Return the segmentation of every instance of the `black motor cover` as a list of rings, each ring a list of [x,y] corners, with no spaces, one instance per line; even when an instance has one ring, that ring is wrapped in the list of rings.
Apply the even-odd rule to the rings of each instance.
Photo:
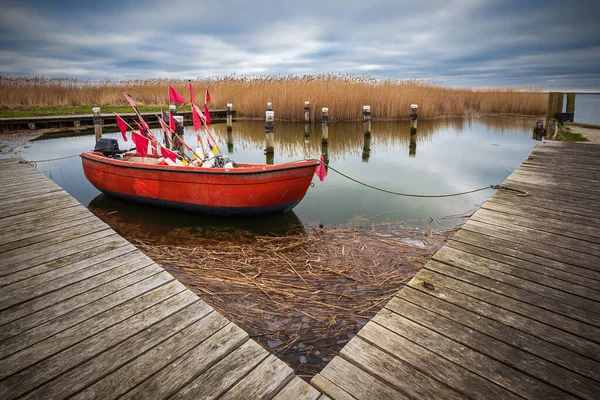
[[[109,156],[116,155],[121,153],[118,144],[118,140],[111,138],[100,138],[97,142],[95,146],[94,151],[98,152],[102,152],[105,156]]]

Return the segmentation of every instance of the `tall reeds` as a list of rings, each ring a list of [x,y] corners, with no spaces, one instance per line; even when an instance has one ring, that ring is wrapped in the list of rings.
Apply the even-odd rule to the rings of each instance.
[[[303,104],[305,100],[311,101],[311,120],[319,121],[321,107],[329,107],[331,120],[360,120],[362,116],[362,105],[371,105],[373,120],[405,120],[409,118],[411,103],[419,104],[419,119],[426,119],[450,116],[463,116],[477,114],[490,114],[541,115],[545,113],[547,95],[539,92],[508,89],[484,90],[458,89],[448,88],[435,83],[411,80],[381,79],[343,75],[267,76],[254,77],[231,76],[193,80],[197,97],[202,98],[204,88],[209,87],[211,94],[211,109],[225,108],[228,102],[232,102],[239,118],[263,118],[267,101],[273,101],[276,120],[304,120]],[[0,109],[27,109],[84,106],[109,106],[128,105],[121,92],[127,92],[141,105],[167,105],[169,84],[187,97],[187,80],[154,79],[115,81],[107,80],[99,81],[38,77],[27,78],[0,76]]]

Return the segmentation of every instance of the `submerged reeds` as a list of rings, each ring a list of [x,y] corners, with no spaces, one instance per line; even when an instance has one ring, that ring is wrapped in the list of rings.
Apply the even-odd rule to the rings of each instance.
[[[320,121],[321,107],[329,107],[331,120],[362,120],[362,105],[371,105],[373,120],[408,120],[411,103],[419,104],[419,119],[453,116],[465,116],[475,114],[502,115],[506,114],[525,115],[541,115],[545,113],[547,95],[534,90],[526,91],[511,89],[480,90],[448,88],[433,82],[415,80],[379,79],[360,76],[327,74],[327,75],[239,77],[231,76],[193,80],[198,99],[203,97],[203,88],[210,87],[212,109],[226,108],[226,103],[233,103],[238,118],[264,118],[267,101],[273,102],[276,120],[300,121],[304,119],[304,101],[311,101],[311,120]],[[168,104],[168,85],[173,86],[181,93],[188,97],[188,80],[156,79],[114,81],[110,80],[96,81],[57,78],[33,77],[28,78],[0,76],[0,109],[25,109],[84,106],[112,106],[127,105],[122,93],[127,92],[141,105],[155,106]]]

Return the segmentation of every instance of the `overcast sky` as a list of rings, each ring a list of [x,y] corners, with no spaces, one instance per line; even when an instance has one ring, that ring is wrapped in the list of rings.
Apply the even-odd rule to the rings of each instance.
[[[15,76],[41,75],[90,79],[171,78],[192,78],[227,75],[346,73],[379,77],[434,79],[450,87],[515,87],[519,88],[600,90],[600,1],[532,1],[522,0],[406,1],[356,0],[334,1],[239,1],[149,0],[141,2],[104,0],[100,1],[63,0],[53,1],[4,0],[0,17],[0,74]]]

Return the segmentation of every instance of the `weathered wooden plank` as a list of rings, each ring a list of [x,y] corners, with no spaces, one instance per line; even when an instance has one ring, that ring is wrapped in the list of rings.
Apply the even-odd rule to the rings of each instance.
[[[161,344],[189,326],[205,317],[213,311],[207,304],[201,301],[190,291],[184,291],[180,295],[171,298],[156,306],[152,310],[160,309],[165,317],[153,325],[149,323],[162,316],[155,312],[149,319],[139,319],[140,324],[135,326],[138,332],[127,338],[123,336],[135,332],[130,322],[122,323],[110,329],[114,333],[109,338],[106,333],[100,334],[107,337],[107,342],[100,344],[98,337],[93,337],[44,362],[42,366],[35,366],[30,370],[44,372],[47,383],[27,395],[26,398],[67,398],[84,389],[145,352]],[[63,374],[54,377],[50,374],[58,374],[86,357],[85,362]],[[121,341],[117,345],[105,351],[106,344],[117,341]],[[150,316],[149,311],[144,312]]]
[[[121,396],[158,372],[173,369],[180,362],[180,358],[210,338],[214,341],[218,335],[224,335],[231,338],[240,333],[226,319],[216,312],[212,312],[202,319],[195,322],[151,349],[125,364],[118,369],[109,373],[103,378],[76,395],[75,399],[113,399]],[[208,349],[206,343],[202,349]],[[230,325],[228,329],[223,329],[228,324]],[[143,398],[144,392],[140,391]]]
[[[182,388],[171,398],[175,399],[200,398],[208,400],[218,398],[252,370],[260,363],[268,357],[269,353],[252,340],[248,340],[242,345],[212,367]]]
[[[334,399],[339,400],[354,400],[355,398],[338,386],[320,374],[316,374],[311,380],[311,384],[319,390],[325,393]]]
[[[475,373],[519,395],[529,399],[550,398],[570,398],[568,394],[557,389],[494,359],[422,326],[387,309],[382,309],[372,320],[377,323],[438,354],[443,357],[461,365]]]
[[[596,207],[600,206],[600,202],[589,199],[575,199],[574,197],[552,192],[547,192],[543,195],[541,191],[536,192],[531,191],[529,196],[519,197],[519,203],[530,207],[542,207],[543,203],[543,208],[550,211],[559,210],[570,213],[584,216],[589,213],[594,214],[598,211]],[[495,193],[488,201],[499,202],[503,204],[513,204],[515,194],[500,190]],[[564,206],[570,204],[576,201],[577,205],[568,208]]]
[[[19,234],[18,231],[12,232],[12,234],[3,238],[0,238],[0,253],[3,252],[36,243],[68,233],[68,229],[73,227],[84,226],[96,223],[98,219],[91,216],[82,216],[78,217],[64,221],[57,221],[53,226],[41,227],[35,231],[31,232],[23,232]]]
[[[24,388],[32,388],[45,383],[83,362],[143,330],[151,329],[154,324],[196,301],[198,297],[188,291],[184,291],[154,304],[150,304],[147,308],[123,323],[115,325],[68,348],[64,351],[30,366],[14,375],[5,381],[10,389],[10,397],[16,397],[21,395]],[[68,386],[63,388],[51,384],[41,389],[41,392],[30,393],[27,398],[54,398],[53,391],[69,391],[70,385],[78,385],[69,382]],[[47,391],[47,395],[43,394]]]
[[[55,190],[51,190],[43,192],[41,191],[37,191],[27,196],[27,199],[24,199],[20,196],[5,198],[0,199],[0,206],[3,209],[10,207],[25,201],[40,201],[50,199],[61,199],[71,197],[63,190],[58,188]]]
[[[330,362],[319,374],[343,389],[357,399],[408,399],[408,397],[380,381],[373,376],[338,356],[329,361]],[[334,394],[324,390],[325,393],[334,398]]]
[[[592,379],[599,380],[596,371],[600,370],[600,363],[589,358],[576,354],[571,351],[531,335],[512,326],[508,326],[459,307],[436,296],[432,296],[422,291],[416,290],[411,286],[398,292],[398,297],[465,326],[490,336],[507,344],[514,346]],[[395,311],[403,306],[393,298],[385,307]],[[429,291],[433,293],[437,288]]]
[[[552,265],[548,266],[526,260],[528,254],[516,251],[511,251],[506,254],[500,253],[501,248],[489,249],[458,241],[451,240],[446,243],[446,247],[452,248],[463,251],[502,263],[529,270],[550,276],[587,288],[586,290],[592,289],[598,291],[598,283],[600,280],[600,274],[596,271],[589,270],[567,264],[555,262],[551,262]]]
[[[265,359],[245,377],[232,388],[223,395],[221,399],[229,399],[252,398],[260,399],[271,398],[290,382],[294,376],[293,370],[286,364],[274,355],[270,355]]]
[[[2,218],[19,215],[25,214],[31,212],[35,212],[41,208],[50,207],[54,207],[57,205],[64,207],[80,204],[75,199],[71,198],[66,198],[59,202],[52,200],[54,199],[45,200],[38,202],[28,203],[23,205],[19,205],[11,209],[0,210],[0,218]]]
[[[109,228],[101,220],[91,218],[84,220],[78,220],[69,224],[63,224],[62,230],[36,236],[34,232],[31,232],[29,237],[0,246],[0,252],[4,258],[19,254],[21,251],[28,252],[34,247],[50,245],[59,243],[63,240],[68,240],[75,237],[89,233],[97,232],[99,230]]]
[[[138,259],[108,271],[122,273],[119,277],[113,281],[99,287],[80,293],[81,289],[68,287],[61,290],[48,293],[45,298],[32,301],[27,307],[20,307],[16,309],[21,313],[2,314],[3,325],[0,334],[0,339],[4,340],[56,318],[82,307],[110,294],[162,272],[161,268],[142,259]],[[66,296],[71,296],[57,304],[57,298],[61,300]],[[23,315],[25,313],[29,314],[15,320],[17,316]]]
[[[589,186],[583,187],[580,185],[563,182],[538,174],[532,174],[522,171],[517,170],[510,175],[510,180],[516,181],[528,184],[543,186],[550,188],[560,187],[564,190],[580,193],[586,197],[596,197],[600,194],[600,190],[593,189]]]
[[[583,242],[579,240],[554,233],[544,232],[542,231],[507,223],[499,222],[489,217],[490,212],[487,216],[481,214],[472,216],[467,223],[469,225],[479,226],[488,229],[492,229],[507,236],[517,236],[527,241],[544,243],[546,245],[550,243],[557,247],[569,249],[577,251],[581,253],[600,257],[600,245],[595,244],[588,242]]]
[[[365,371],[385,382],[385,384],[413,398],[442,399],[462,399],[466,397],[465,394],[459,393],[425,374],[418,371],[415,367],[400,360],[388,354],[358,337],[354,337],[347,345],[343,347],[340,356],[353,364],[358,366]]]
[[[108,237],[94,243],[93,247],[43,264],[0,277],[0,286],[6,287],[4,290],[12,292],[9,302],[0,307],[12,305],[41,294],[85,278],[70,280],[66,279],[58,282],[52,280],[101,262],[114,262],[118,267],[118,262],[112,259],[116,257],[122,257],[135,250],[133,246],[118,239]],[[45,283],[44,289],[41,293],[38,286],[41,282]],[[19,293],[15,288],[27,289],[27,293]]]
[[[559,253],[525,245],[495,237],[492,237],[467,230],[461,230],[452,237],[452,241],[457,241],[485,248],[517,258],[560,269],[597,279],[598,273],[597,266],[588,264],[580,260],[571,260],[566,256]],[[576,268],[569,268],[568,266],[578,267]]]
[[[12,227],[19,224],[22,225],[34,225],[38,223],[44,223],[55,219],[66,218],[71,215],[85,213],[90,213],[81,205],[75,205],[65,208],[59,205],[25,214],[0,219],[0,228],[4,229],[6,227]]]
[[[600,383],[543,359],[516,347],[505,343],[466,327],[450,319],[429,311],[424,308],[396,297],[385,307],[395,313],[411,321],[423,326],[456,342],[469,347],[475,351],[506,364],[551,385],[556,381],[561,382],[560,389],[574,396],[590,399],[595,399],[595,393],[600,393]]]
[[[88,246],[96,240],[109,237],[125,241],[116,235],[112,229],[101,226],[93,228],[94,232],[90,233],[87,231],[81,235],[73,234],[73,238],[56,243],[54,240],[51,244],[47,241],[22,248],[17,252],[11,253],[11,251],[4,253],[6,263],[0,268],[0,275],[6,275],[17,271],[23,269],[31,267],[55,260],[59,257],[71,254],[81,249],[80,245]]]
[[[593,297],[598,294],[594,290],[585,291],[585,288],[552,278],[535,272],[490,260],[455,249],[448,247],[443,247],[434,255],[433,259],[503,283],[569,304],[571,306],[598,313],[600,318],[600,302],[589,299]],[[569,290],[580,292],[579,288],[584,289],[580,291],[588,297],[571,294]]]
[[[600,340],[600,321],[597,314],[580,309],[555,299],[514,286],[500,282],[498,278],[501,274],[493,274],[493,270],[486,269],[489,274],[488,277],[484,274],[472,272],[446,264],[432,261],[426,264],[425,268],[463,281],[482,288],[547,310],[555,314],[562,315],[572,320],[572,324],[580,329],[584,329],[593,334]],[[494,280],[490,275],[494,275]]]
[[[574,169],[563,170],[561,165],[555,165],[550,169],[541,167],[541,164],[538,164],[526,161],[521,164],[519,170],[528,173],[542,174],[543,175],[550,178],[561,179],[568,179],[571,183],[576,182],[583,182],[587,184],[591,184],[600,181],[600,175],[597,170],[588,169],[584,170]],[[596,164],[596,167],[600,166]]]
[[[401,334],[396,333],[374,322],[369,322],[358,332],[357,336],[383,351],[413,366],[415,370],[431,377],[466,395],[470,398],[481,400],[492,398],[515,399],[521,399],[521,397],[473,372],[465,365],[455,363],[437,354],[431,349],[422,347],[416,343],[408,339]]]
[[[6,206],[8,204],[14,204],[14,200],[28,201],[37,196],[54,193],[65,195],[66,193],[63,188],[50,181],[46,178],[41,176],[36,176],[35,179],[31,178],[24,178],[24,180],[12,183],[6,183],[1,186],[3,190],[0,194],[0,201],[2,202],[2,206]]]
[[[435,287],[441,285],[483,302],[480,306],[484,307],[483,303],[494,305],[521,315],[532,320],[537,321],[548,327],[548,337],[544,336],[547,340],[553,340],[570,349],[576,348],[580,349],[580,353],[600,361],[600,350],[596,342],[598,337],[588,334],[585,329],[588,325],[583,324],[544,309],[537,307],[471,284],[427,269],[422,269],[416,277],[423,281],[434,282]],[[551,334],[556,330],[564,332],[570,346],[557,335],[553,338]]]
[[[579,226],[580,231],[592,236],[596,235],[600,237],[600,216],[594,215],[588,215],[587,217],[579,216],[559,211],[554,211],[549,214],[547,210],[531,207],[527,207],[516,204],[509,205],[493,202],[487,202],[482,205],[483,209],[499,212],[518,217],[523,217],[529,219],[534,219],[547,218],[552,220],[556,220]]]
[[[207,370],[248,340],[248,334],[233,324],[229,324],[179,358],[172,360],[172,363],[124,395],[123,399],[136,399],[143,398],[147,400],[160,399],[170,396],[178,391],[193,379]]]
[[[274,400],[316,400],[321,397],[321,393],[300,378],[295,377],[292,381],[283,388],[274,398]]]
[[[49,219],[35,223],[14,224],[3,228],[3,232],[0,238],[0,243],[8,243],[13,241],[13,237],[17,237],[19,240],[27,235],[37,234],[43,234],[45,230],[50,231],[54,226],[66,223],[66,221],[72,221],[90,218],[95,218],[88,213],[82,213],[76,212],[66,216]]]
[[[595,207],[598,202],[598,197],[591,197],[584,193],[574,192],[558,187],[549,188],[545,186],[526,184],[513,180],[509,176],[504,184],[511,188],[523,190],[529,193],[529,196],[519,197],[519,199],[528,199],[525,201],[528,201],[536,199],[540,201],[540,205],[546,198],[549,202],[564,201],[571,203],[575,201],[583,207]],[[515,197],[516,195],[506,191]],[[531,199],[527,198],[531,195]]]
[[[137,283],[98,301],[38,326],[24,333],[6,340],[0,351],[0,356],[4,357],[0,362],[0,377],[4,378],[40,360],[56,353],[83,339],[126,319],[155,304],[184,290],[184,286],[174,280],[167,272],[161,272],[143,281]]]

